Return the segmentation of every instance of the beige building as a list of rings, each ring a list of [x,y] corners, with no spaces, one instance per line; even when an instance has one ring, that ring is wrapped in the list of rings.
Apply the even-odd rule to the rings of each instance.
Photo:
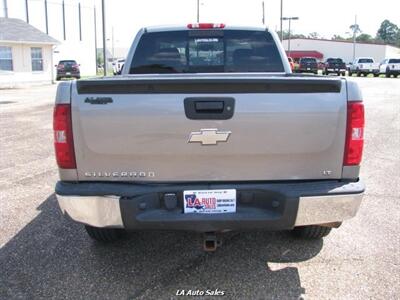
[[[28,84],[43,84],[52,82],[54,77],[53,47],[59,43],[58,41],[23,21],[18,19],[8,18],[0,18],[0,88],[9,88],[16,87]]]

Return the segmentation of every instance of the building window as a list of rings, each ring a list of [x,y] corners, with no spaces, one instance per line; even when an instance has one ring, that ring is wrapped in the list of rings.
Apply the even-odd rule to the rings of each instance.
[[[9,71],[13,71],[12,49],[11,47],[1,46],[0,47],[0,70]]]
[[[31,57],[32,67],[32,71],[43,71],[43,63],[42,52],[42,48],[36,47],[32,47],[31,50]]]

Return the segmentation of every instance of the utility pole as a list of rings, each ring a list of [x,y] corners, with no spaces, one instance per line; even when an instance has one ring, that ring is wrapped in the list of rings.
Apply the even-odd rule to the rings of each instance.
[[[351,28],[353,32],[353,61],[355,60],[356,54],[356,37],[358,32],[361,32],[359,25],[357,23],[357,15],[355,15],[355,22],[354,24],[350,26],[350,30]]]
[[[46,30],[46,34],[49,34],[48,23],[48,13],[47,0],[44,1],[45,11],[45,20]]]
[[[107,64],[106,45],[106,32],[105,7],[105,0],[102,0],[102,22],[103,40],[103,52],[104,66],[103,71],[104,69],[104,76],[107,76]]]
[[[281,43],[283,40],[283,0],[281,0],[280,3],[280,27],[281,39]]]
[[[63,25],[63,30],[64,40],[66,40],[66,33],[65,18],[65,1],[63,0],[62,3],[62,9]]]
[[[97,53],[97,29],[96,12],[96,6],[94,6],[94,36],[95,52],[95,60],[96,72],[96,76],[98,72]]]
[[[263,0],[262,3],[262,24],[265,25],[265,4]]]
[[[199,21],[200,15],[199,6],[200,8],[200,0],[197,0],[197,23],[201,22]]]
[[[79,33],[80,41],[82,41],[82,31],[81,27],[82,29],[81,24],[82,26],[81,21],[81,4],[79,1],[78,6],[79,22]]]
[[[112,27],[112,56],[113,62],[115,58],[114,47],[114,27]]]
[[[287,20],[289,21],[289,25],[288,40],[288,55],[286,56],[290,57],[290,49],[291,51],[290,47],[291,31],[291,21],[293,20],[297,20],[300,18],[296,17],[283,17],[282,20]]]
[[[4,15],[5,18],[8,18],[8,13],[7,0],[3,0]]]
[[[29,13],[28,0],[25,0],[25,4],[26,14],[26,22],[29,23]]]

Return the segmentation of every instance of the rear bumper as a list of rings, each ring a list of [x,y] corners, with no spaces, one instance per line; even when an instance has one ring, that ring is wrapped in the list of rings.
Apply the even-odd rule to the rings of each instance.
[[[298,226],[339,222],[354,217],[360,205],[365,188],[363,182],[313,181],[314,182],[262,183],[179,184],[135,184],[113,183],[72,183],[58,182],[56,188],[56,194],[62,212],[78,222],[98,227],[112,227],[139,230],[151,229],[188,230],[201,232],[227,230],[249,230],[254,229],[277,230],[286,230]],[[237,191],[237,212],[233,213],[208,215],[202,214],[183,214],[182,193],[185,190],[218,189],[230,189],[234,187]],[[164,194],[175,194],[177,198],[176,205],[167,209],[164,200]]]
[[[72,77],[80,77],[80,72],[74,71],[70,71],[72,72],[57,72],[56,76],[59,77],[71,78]],[[70,74],[67,74],[68,73]]]
[[[366,73],[379,74],[379,69],[359,69],[355,72]]]
[[[346,70],[346,68],[329,68],[331,67],[328,68],[324,71],[329,72],[333,72],[331,73],[338,72],[345,72]]]
[[[312,67],[314,68],[298,68],[297,71],[300,72],[317,72],[318,70],[318,68],[316,67]]]

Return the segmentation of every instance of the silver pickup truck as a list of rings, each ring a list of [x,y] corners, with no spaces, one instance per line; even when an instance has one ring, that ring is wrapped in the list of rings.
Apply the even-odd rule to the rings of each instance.
[[[54,112],[55,151],[61,180],[56,184],[56,194],[62,212],[85,226],[89,235],[96,240],[111,241],[119,237],[127,230],[187,230],[205,233],[205,247],[208,251],[216,247],[215,233],[230,230],[291,230],[301,237],[320,238],[327,235],[333,227],[338,227],[342,221],[356,216],[365,188],[359,176],[363,145],[364,111],[360,90],[355,83],[344,78],[292,74],[286,55],[276,34],[264,28],[226,26],[222,24],[190,24],[182,27],[153,27],[140,30],[131,47],[121,76],[65,82],[59,83]]]

